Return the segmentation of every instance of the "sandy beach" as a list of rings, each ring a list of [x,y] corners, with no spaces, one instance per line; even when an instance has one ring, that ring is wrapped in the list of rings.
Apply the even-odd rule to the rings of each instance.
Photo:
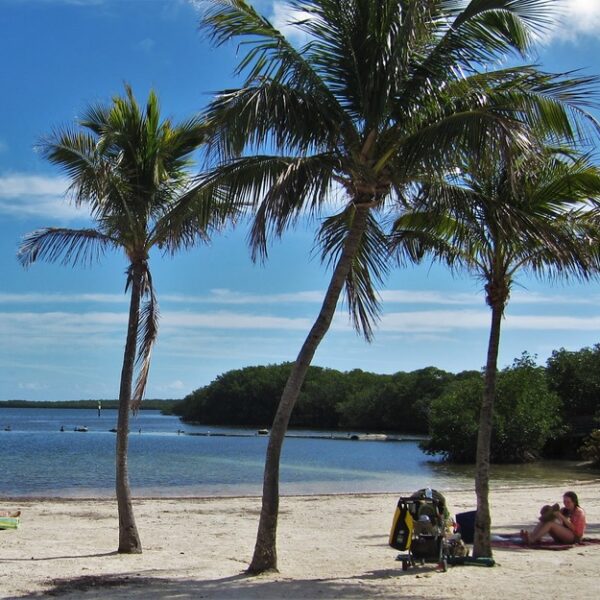
[[[90,499],[0,500],[0,509],[22,509],[22,523],[20,529],[0,531],[0,597],[5,598],[135,598],[151,599],[158,598],[411,598],[558,598],[597,599],[600,582],[600,545],[577,546],[561,552],[526,548],[495,548],[495,567],[453,566],[445,573],[437,571],[433,563],[404,572],[387,540],[397,497],[415,490],[399,490],[398,495],[376,494],[282,497],[278,540],[279,572],[250,578],[244,574],[252,554],[261,499],[254,497],[221,498],[137,499],[136,516],[144,550],[142,555],[117,555],[117,510],[114,501]],[[514,533],[523,527],[533,527],[540,505],[561,500],[564,487],[493,488],[492,499],[494,534]],[[574,483],[569,487],[577,492],[588,517],[587,537],[600,539],[600,504],[599,485]],[[474,509],[474,492],[444,491],[452,513]]]

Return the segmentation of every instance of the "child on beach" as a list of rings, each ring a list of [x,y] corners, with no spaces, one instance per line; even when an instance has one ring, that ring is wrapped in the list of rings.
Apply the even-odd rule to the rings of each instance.
[[[567,491],[563,496],[563,500],[564,508],[559,510],[558,504],[551,506],[547,506],[543,507],[539,521],[533,531],[521,530],[521,537],[526,544],[536,544],[546,535],[550,535],[555,542],[568,544],[581,542],[586,526],[586,520],[585,513],[579,505],[578,497],[573,491]]]

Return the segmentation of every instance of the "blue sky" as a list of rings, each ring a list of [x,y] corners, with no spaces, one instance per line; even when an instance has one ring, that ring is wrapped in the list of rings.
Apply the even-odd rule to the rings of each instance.
[[[86,227],[88,220],[64,199],[66,180],[56,168],[44,162],[35,151],[36,142],[55,127],[72,123],[89,103],[107,102],[129,82],[142,102],[151,87],[158,91],[163,113],[181,120],[201,110],[213,92],[234,84],[235,47],[213,50],[197,29],[198,13],[193,5],[182,0],[0,0],[0,41],[0,252],[0,399],[44,399],[117,398],[128,305],[124,289],[126,263],[121,255],[106,256],[101,263],[85,269],[39,263],[24,271],[15,258],[18,242],[28,231],[45,226]],[[268,263],[256,266],[249,258],[244,227],[215,238],[211,244],[173,258],[153,254],[151,264],[161,309],[160,331],[148,385],[147,397],[180,398],[230,369],[293,360],[318,309],[329,273],[312,254],[312,230],[300,228],[273,245]],[[428,265],[393,271],[382,291],[384,312],[374,342],[368,345],[352,331],[343,305],[339,309],[331,331],[316,355],[314,364],[345,370],[356,368],[384,373],[411,370],[431,365],[452,371],[480,368],[484,364],[489,321],[480,283]],[[577,349],[600,342],[600,285],[551,284],[520,278],[504,322],[499,365],[505,366],[527,349],[543,363],[554,348]],[[566,0],[560,24],[540,45],[536,59],[549,71],[583,68],[585,73],[600,74],[600,0]],[[286,20],[284,6],[270,0],[260,0],[254,4],[280,24]]]

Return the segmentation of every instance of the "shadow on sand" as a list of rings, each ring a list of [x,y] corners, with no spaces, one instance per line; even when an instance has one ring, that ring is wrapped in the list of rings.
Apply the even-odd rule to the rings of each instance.
[[[102,557],[115,556],[119,555],[117,551],[111,551],[111,552],[87,554],[69,555],[64,555],[44,557],[18,558],[4,558],[0,560],[3,562],[31,562],[46,561],[70,559],[95,558]]]
[[[243,574],[215,579],[172,579],[125,574],[101,576],[86,576],[69,579],[55,579],[42,597],[85,598],[121,598],[150,600],[159,599],[173,599],[182,600],[202,598],[221,598],[225,599],[254,598],[262,600],[280,598],[288,600],[312,598],[353,598],[386,597],[380,588],[372,587],[366,582],[400,576],[402,571],[389,570],[366,573],[347,579],[286,579],[282,576],[269,575],[253,577]],[[394,598],[400,600],[425,600],[426,596],[416,595],[407,589],[405,595],[394,594]],[[21,599],[40,598],[40,592],[18,597]]]

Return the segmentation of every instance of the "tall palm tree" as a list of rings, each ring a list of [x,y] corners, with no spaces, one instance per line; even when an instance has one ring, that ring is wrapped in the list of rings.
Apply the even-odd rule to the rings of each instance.
[[[492,311],[477,443],[475,484],[477,500],[474,547],[474,557],[491,556],[491,518],[489,502],[490,451],[501,324],[515,278],[523,270],[540,277],[587,278],[597,274],[598,265],[596,243],[597,233],[587,219],[589,210],[583,210],[585,200],[600,197],[600,170],[585,157],[575,157],[547,147],[539,153],[509,153],[504,156],[496,149],[485,159],[470,163],[467,168],[444,181],[430,186],[421,202],[398,218],[394,226],[393,245],[404,253],[409,246],[416,259],[424,250],[455,268],[464,268],[484,282],[486,303]]]
[[[128,263],[125,289],[130,291],[129,316],[120,383],[116,451],[116,491],[119,519],[119,553],[140,553],[142,548],[134,517],[128,471],[128,445],[129,411],[138,409],[144,395],[153,345],[157,336],[158,310],[149,264],[150,252],[154,247],[173,251],[207,234],[211,227],[210,220],[201,212],[191,216],[191,202],[194,198],[188,171],[192,153],[204,142],[205,130],[201,120],[194,118],[180,124],[161,119],[158,100],[154,92],[150,92],[145,107],[140,108],[130,87],[126,86],[125,95],[114,97],[111,104],[91,106],[74,128],[65,128],[54,133],[40,145],[46,158],[63,169],[71,181],[69,190],[77,205],[87,205],[96,227],[84,229],[47,228],[32,232],[22,241],[18,256],[25,267],[39,260],[75,265],[95,262],[109,249],[122,250]],[[132,382],[137,368],[135,388]]]
[[[505,135],[526,148],[528,126],[541,119],[564,135],[573,135],[573,122],[566,114],[585,100],[586,81],[540,73],[530,66],[489,71],[490,62],[512,52],[526,52],[537,29],[545,23],[547,0],[473,0],[466,5],[462,0],[290,0],[289,6],[298,16],[294,24],[305,40],[299,47],[243,0],[208,0],[203,25],[217,45],[238,37],[245,51],[237,71],[246,75],[242,88],[223,91],[209,106],[205,115],[214,130],[209,147],[224,160],[209,182],[225,196],[256,205],[250,240],[254,257],[266,257],[270,234],[278,236],[304,216],[321,215],[329,200],[338,199],[344,206],[322,222],[318,239],[324,258],[334,269],[319,314],[299,352],[282,395],[271,430],[266,459],[259,531],[249,572],[256,573],[277,568],[276,537],[279,500],[279,462],[286,429],[310,362],[330,325],[343,289],[354,324],[369,340],[379,307],[375,286],[386,273],[386,244],[380,217],[391,204],[400,203],[412,194],[413,182],[423,173],[443,170],[465,150],[478,155],[487,139]]]

